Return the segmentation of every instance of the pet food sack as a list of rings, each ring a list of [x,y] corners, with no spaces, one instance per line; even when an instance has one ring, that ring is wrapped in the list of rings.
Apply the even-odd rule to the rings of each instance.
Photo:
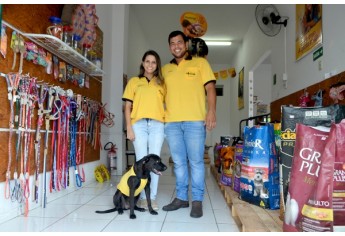
[[[243,148],[243,144],[236,144],[235,149],[235,156],[234,167],[234,171],[233,178],[234,176],[233,186],[233,190],[237,192],[240,192],[240,186],[241,170],[242,160]]]
[[[294,151],[290,183],[286,202],[283,229],[284,232],[295,232],[300,231],[305,232],[312,231],[316,231],[320,232],[333,230],[332,197],[332,181],[334,157],[325,158],[323,152],[328,141],[329,132],[321,130],[301,124],[296,124],[296,141]],[[334,150],[334,141],[327,144],[332,144]]]
[[[214,163],[215,167],[219,170],[220,173],[221,160],[220,159],[220,151],[222,147],[219,143],[215,143],[213,151],[214,153]]]
[[[281,172],[280,174],[282,179],[281,186],[282,190],[281,194],[283,195],[282,200],[284,200],[283,205],[285,205],[290,179],[291,168],[296,136],[295,128],[297,123],[298,123],[310,126],[321,126],[330,127],[332,122],[338,123],[345,118],[345,105],[333,105],[326,107],[296,107],[282,106],[281,138],[280,159],[280,168]]]
[[[240,183],[240,198],[245,201],[269,209],[279,209],[280,202],[279,185],[279,175],[273,126],[271,123],[263,126],[245,127],[244,132],[244,142],[242,158],[242,163]]]
[[[335,226],[345,226],[345,134],[345,119],[339,124],[335,125],[336,140],[334,169],[333,182],[333,199],[334,223]]]
[[[220,180],[220,183],[225,186],[232,186],[233,176],[233,168],[235,151],[235,147],[226,146],[221,148],[220,153],[222,168]]]

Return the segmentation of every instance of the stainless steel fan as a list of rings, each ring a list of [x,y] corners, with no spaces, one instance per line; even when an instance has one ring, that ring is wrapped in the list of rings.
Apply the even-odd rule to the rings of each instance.
[[[272,37],[276,35],[280,32],[282,24],[285,28],[287,24],[287,19],[283,20],[282,19],[277,9],[274,5],[270,4],[259,4],[261,5],[257,5],[255,12],[255,17],[260,29],[261,29],[263,33],[267,35]]]

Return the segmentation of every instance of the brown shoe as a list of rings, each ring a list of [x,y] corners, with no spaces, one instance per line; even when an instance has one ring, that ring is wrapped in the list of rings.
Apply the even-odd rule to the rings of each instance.
[[[172,211],[176,210],[180,208],[185,208],[189,207],[189,203],[188,201],[184,201],[177,198],[175,198],[171,203],[167,205],[162,208],[165,211]]]
[[[203,216],[202,203],[201,201],[193,201],[192,204],[192,209],[190,215],[191,217],[195,218],[199,218]]]

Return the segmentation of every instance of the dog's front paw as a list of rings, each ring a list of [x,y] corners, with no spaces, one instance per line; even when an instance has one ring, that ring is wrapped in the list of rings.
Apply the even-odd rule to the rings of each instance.
[[[158,215],[158,212],[154,210],[152,210],[151,209],[150,214],[154,215]]]
[[[136,215],[134,214],[130,214],[130,219],[136,219]]]

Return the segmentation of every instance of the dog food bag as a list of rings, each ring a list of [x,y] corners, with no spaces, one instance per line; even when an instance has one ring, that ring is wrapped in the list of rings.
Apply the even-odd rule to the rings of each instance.
[[[225,146],[220,150],[221,162],[222,168],[220,180],[220,183],[225,186],[231,186],[232,188],[233,174],[233,170],[235,151],[235,147]]]
[[[273,126],[271,123],[266,125],[250,127],[244,127],[244,142],[242,158],[242,163],[240,183],[240,198],[245,201],[269,209],[279,209],[280,202],[279,185],[279,174]]]
[[[282,106],[281,139],[280,157],[281,173],[282,182],[281,183],[283,192],[281,192],[284,201],[283,205],[285,205],[290,179],[291,168],[293,155],[295,144],[296,133],[295,129],[297,123],[299,123],[310,126],[321,126],[330,127],[332,122],[338,123],[345,118],[345,105],[334,105],[326,107],[296,107]]]
[[[334,225],[337,226],[344,226],[345,224],[345,162],[335,162],[334,167],[333,191],[333,201],[334,221]],[[344,146],[343,149],[344,151]]]
[[[345,134],[345,118],[341,123],[336,125],[335,133],[336,133],[335,161],[334,165],[333,186],[333,200],[334,222],[334,226],[345,226]]]
[[[234,166],[234,170],[233,179],[234,177],[233,186],[233,190],[237,192],[240,192],[240,184],[241,172],[242,158],[243,148],[243,144],[236,144],[235,149],[235,157]]]
[[[219,169],[220,170],[221,163],[220,156],[220,150],[222,147],[219,143],[215,143],[213,151],[214,153],[214,163],[215,167]]]
[[[334,158],[331,157],[326,160],[324,158],[323,152],[328,141],[329,131],[321,130],[301,124],[296,124],[296,137],[290,181],[285,208],[283,231],[288,232],[295,232],[300,231],[305,232],[312,231],[321,232],[333,230],[332,197],[332,179]]]

